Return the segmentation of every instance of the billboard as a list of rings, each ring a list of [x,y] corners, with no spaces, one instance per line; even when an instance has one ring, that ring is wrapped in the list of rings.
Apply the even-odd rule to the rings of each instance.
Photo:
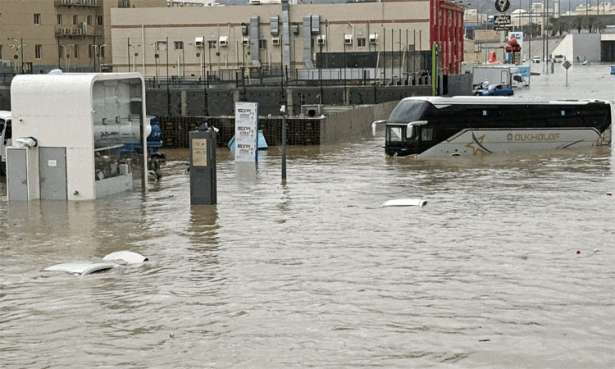
[[[520,47],[523,48],[523,43],[524,37],[523,32],[518,31],[514,32],[510,31],[512,32],[508,32],[508,37],[510,41],[511,38],[515,38],[517,41]]]
[[[258,136],[258,103],[244,102],[235,102],[235,161],[248,162],[254,162],[257,160]]]

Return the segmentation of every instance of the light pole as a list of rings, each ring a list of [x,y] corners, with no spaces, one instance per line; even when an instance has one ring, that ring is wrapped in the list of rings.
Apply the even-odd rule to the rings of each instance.
[[[15,59],[19,60],[20,66],[19,70],[22,75],[24,72],[24,64],[23,47],[28,45],[23,45],[23,38],[18,39],[14,38],[9,38],[6,40],[12,41],[9,45],[10,48],[15,49]]]

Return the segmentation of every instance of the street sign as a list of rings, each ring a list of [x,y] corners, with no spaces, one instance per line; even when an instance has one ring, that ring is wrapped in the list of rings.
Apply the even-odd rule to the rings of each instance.
[[[505,12],[509,9],[510,5],[510,0],[495,0],[495,8],[500,12]]]
[[[496,26],[505,25],[509,25],[512,23],[511,20],[511,16],[509,15],[495,15],[494,18],[494,23]]]
[[[235,102],[235,161],[257,161],[258,128],[258,103],[244,102]]]
[[[508,31],[512,29],[511,25],[503,25],[501,26],[495,26],[494,29],[496,31]]]
[[[562,67],[567,70],[573,65],[567,60],[562,63]]]

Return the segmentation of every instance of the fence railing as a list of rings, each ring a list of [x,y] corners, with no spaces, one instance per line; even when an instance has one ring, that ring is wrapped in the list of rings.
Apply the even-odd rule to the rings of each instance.
[[[229,69],[214,71],[206,71],[199,76],[172,76],[146,77],[147,87],[157,88],[169,86],[175,87],[204,86],[226,86],[238,88],[245,86],[307,86],[375,85],[387,86],[396,85],[423,85],[430,84],[430,73],[426,70],[420,70],[407,72],[402,66],[390,68],[322,68],[300,69],[285,70],[264,68]]]

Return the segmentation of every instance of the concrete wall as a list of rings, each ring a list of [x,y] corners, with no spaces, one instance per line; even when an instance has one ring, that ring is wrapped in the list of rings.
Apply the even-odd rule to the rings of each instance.
[[[387,119],[390,113],[399,101],[393,101],[380,104],[372,105],[364,105],[340,108],[330,107],[325,109],[326,118],[320,122],[320,144],[330,144],[342,141],[348,141],[367,136],[371,131],[371,123],[376,120]]]
[[[355,105],[379,103],[390,101],[396,101],[409,96],[423,96],[431,94],[431,86],[427,85],[419,86],[389,86],[385,87],[367,86],[348,86],[345,93],[343,86],[323,87],[323,102],[327,105]],[[169,90],[169,104],[167,104],[167,88],[149,88],[147,92],[147,113],[158,116],[202,116],[204,112],[203,106],[204,102],[203,90],[195,88],[181,89],[173,88]],[[283,93],[280,88],[272,87],[246,87],[245,100],[259,102],[259,115],[278,115]],[[209,88],[207,92],[207,99],[210,116],[221,116],[234,114],[234,102],[239,100],[241,89],[227,89]],[[304,86],[289,88],[289,101],[292,105],[293,111],[299,113],[301,105],[310,104],[318,104],[320,100],[320,87]],[[470,88],[465,94],[471,93]],[[348,99],[344,98],[347,93]]]

